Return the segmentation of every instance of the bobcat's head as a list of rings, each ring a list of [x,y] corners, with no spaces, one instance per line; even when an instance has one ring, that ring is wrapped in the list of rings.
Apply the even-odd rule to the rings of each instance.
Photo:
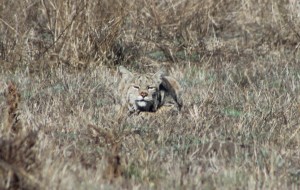
[[[129,106],[135,110],[144,111],[156,111],[157,108],[160,102],[160,96],[159,87],[161,83],[162,79],[163,72],[161,71],[158,72],[154,74],[136,74],[129,71],[123,67],[122,66],[119,68],[121,75],[122,73],[122,80],[120,85],[126,87],[123,87],[126,93],[126,100],[129,104]]]

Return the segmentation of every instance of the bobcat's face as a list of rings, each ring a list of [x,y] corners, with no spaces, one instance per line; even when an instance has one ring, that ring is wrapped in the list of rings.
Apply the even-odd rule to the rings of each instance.
[[[136,74],[132,73],[123,67],[120,67],[120,71],[122,75],[122,79],[119,86],[120,88],[119,90],[122,94],[122,103],[128,105],[130,111],[156,111],[159,105],[160,97],[159,86],[161,82],[161,73],[151,74]]]
[[[129,89],[128,87],[127,97],[130,103],[139,110],[148,111],[152,109],[155,105],[157,102],[159,94],[159,84],[156,79],[149,75],[139,75],[132,77],[132,78],[129,83]]]

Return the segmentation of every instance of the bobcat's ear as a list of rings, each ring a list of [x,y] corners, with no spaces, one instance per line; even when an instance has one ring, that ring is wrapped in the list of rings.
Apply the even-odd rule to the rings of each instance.
[[[133,74],[123,66],[121,66],[119,67],[119,71],[121,74],[123,79],[127,80],[133,77]]]
[[[165,74],[165,70],[163,69],[161,69],[153,75],[153,79],[157,82],[158,85],[162,83],[162,80],[163,76],[167,75]]]

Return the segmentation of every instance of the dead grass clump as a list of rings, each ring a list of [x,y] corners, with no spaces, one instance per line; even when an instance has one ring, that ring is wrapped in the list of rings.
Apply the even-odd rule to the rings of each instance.
[[[54,60],[61,63],[67,63],[73,65],[82,65],[99,59],[107,56],[114,45],[119,35],[122,24],[125,18],[125,13],[128,2],[123,1],[108,1],[104,0],[95,2],[72,1],[68,2],[58,0],[54,1],[31,1],[19,3],[16,2],[4,1],[1,6],[4,11],[2,12],[0,34],[0,41],[2,45],[1,53],[2,59],[11,62],[21,61],[27,63],[37,60],[45,59],[50,60]],[[16,12],[15,16],[16,20],[12,19],[11,12]]]
[[[124,149],[130,147],[133,149],[140,149],[141,144],[129,144],[131,143],[137,142],[135,135],[139,134],[139,130],[126,129],[120,130],[113,128],[103,128],[88,124],[89,134],[90,138],[95,139],[101,147],[105,148],[105,156],[103,157],[106,161],[107,164],[103,173],[103,179],[105,179],[112,183],[120,179],[126,179],[132,177],[128,175],[128,170],[132,167],[128,165],[128,158],[124,153]],[[135,139],[134,142],[132,142],[132,139]],[[137,151],[139,152],[143,150]]]
[[[112,179],[117,178],[123,175],[123,169],[124,166],[121,165],[122,161],[122,147],[126,145],[128,143],[126,142],[125,142],[128,137],[133,136],[139,133],[139,131],[137,130],[126,129],[119,131],[118,129],[112,128],[102,128],[92,125],[88,124],[88,130],[90,131],[89,135],[98,142],[101,138],[101,145],[105,147],[107,149],[106,154],[108,165],[104,173],[104,178],[112,180]]]
[[[104,144],[102,144],[103,146],[107,148],[106,154],[107,164],[106,168],[103,174],[103,178],[108,180],[112,182],[115,179],[121,176],[123,171],[122,172],[121,157],[120,153],[121,149],[120,150],[122,141],[121,143],[122,136],[116,135],[118,134],[108,129],[104,129],[97,127],[93,125],[88,125],[88,130],[90,131],[89,136],[90,134],[94,140],[95,138],[98,142],[100,137],[104,139]]]
[[[8,86],[5,96],[6,96],[6,106],[5,115],[3,119],[4,120],[3,129],[2,129],[6,134],[10,134],[17,133],[22,129],[21,124],[22,126],[21,122],[18,117],[19,116],[18,109],[20,101],[20,94],[17,89],[16,85],[14,83],[10,83]]]
[[[31,64],[33,61],[45,59],[74,66],[83,67],[90,63],[99,62],[111,65],[123,63],[131,64],[145,57],[158,61],[177,63],[184,61],[197,62],[217,57],[219,61],[231,61],[246,56],[250,59],[254,59],[253,52],[261,57],[274,50],[278,51],[283,44],[291,56],[297,56],[300,36],[298,30],[299,22],[299,6],[296,1],[273,1],[269,0],[260,2],[254,0],[246,1],[231,0],[227,1],[214,1],[206,0],[200,2],[196,0],[188,1],[171,0],[146,2],[141,0],[129,1],[103,0],[95,2],[85,2],[78,0],[67,2],[59,0],[51,1],[37,1],[31,0],[21,3],[5,1],[1,4],[2,15],[0,29],[0,58],[11,63],[20,62]],[[17,13],[12,17],[11,12]]]
[[[6,94],[6,101],[7,103],[3,119],[1,122],[0,137],[0,174],[1,178],[0,183],[0,189],[39,189],[40,187],[39,179],[35,176],[38,176],[39,160],[37,157],[37,151],[35,147],[37,140],[37,133],[32,131],[26,131],[23,125],[18,117],[18,110],[20,102],[20,94],[15,84],[10,82]]]

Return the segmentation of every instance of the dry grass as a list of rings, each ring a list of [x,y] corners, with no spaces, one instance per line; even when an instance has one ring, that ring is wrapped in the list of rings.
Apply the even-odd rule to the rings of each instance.
[[[290,189],[299,187],[300,169],[299,101],[300,71],[299,63],[300,15],[300,4],[296,1],[254,1],[167,0],[159,1],[118,1],[114,0],[84,1],[80,0],[18,1],[4,0],[0,6],[0,144],[0,189],[191,189]],[[116,89],[119,78],[116,67],[119,63],[139,72],[154,71],[163,66],[184,86],[184,107],[180,113],[163,109],[158,113],[144,113],[116,120],[119,95]]]

